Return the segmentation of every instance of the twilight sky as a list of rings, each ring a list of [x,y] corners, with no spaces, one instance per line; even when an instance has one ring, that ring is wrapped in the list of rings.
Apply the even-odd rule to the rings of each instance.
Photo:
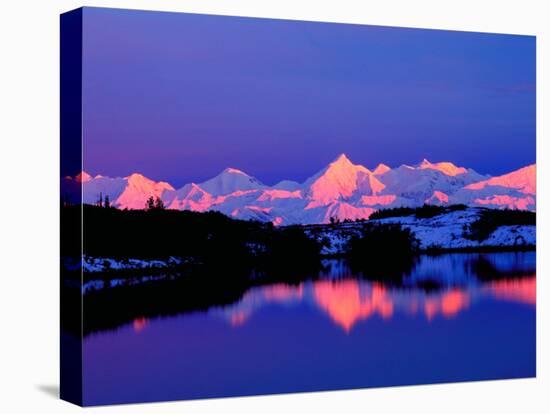
[[[282,179],[304,180],[344,151],[352,161],[373,169],[380,161],[392,166],[417,163],[425,157],[432,161],[450,161],[490,174],[500,174],[535,162],[535,37],[276,20],[85,8],[83,54],[84,169],[93,174],[124,176],[136,171],[156,180],[165,180],[178,187],[190,181],[200,182],[215,175],[228,166],[239,168],[270,185]]]

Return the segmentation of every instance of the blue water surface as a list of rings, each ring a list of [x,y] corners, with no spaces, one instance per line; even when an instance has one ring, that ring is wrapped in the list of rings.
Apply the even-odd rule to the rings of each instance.
[[[234,396],[480,380],[529,377],[535,376],[535,318],[536,292],[534,251],[517,253],[423,255],[402,283],[387,283],[359,278],[340,260],[327,261],[320,279],[289,285],[281,283],[250,288],[235,304],[168,317],[151,319],[141,317],[118,329],[99,332],[86,336],[83,347],[84,403],[88,405]]]

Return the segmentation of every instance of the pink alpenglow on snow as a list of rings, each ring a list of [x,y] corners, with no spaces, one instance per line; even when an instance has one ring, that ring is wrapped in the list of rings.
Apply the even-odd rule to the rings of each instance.
[[[326,168],[307,180],[304,184],[307,190],[306,195],[310,198],[316,201],[321,205],[336,200],[349,198],[356,193],[358,189],[371,193],[379,192],[384,186],[376,178],[372,177],[372,173],[365,167],[359,165],[355,165],[349,160],[345,154],[341,154],[336,160],[329,164]],[[374,181],[374,189],[371,185],[371,176]]]
[[[82,183],[84,203],[95,204],[100,196],[108,196],[112,205],[118,208],[143,209],[147,199],[152,196],[161,198],[168,209],[199,211],[217,211],[237,219],[265,221],[279,225],[328,223],[333,220],[346,220],[367,219],[375,210],[402,206],[413,207],[425,204],[444,205],[459,204],[495,208],[514,208],[534,211],[536,207],[536,164],[531,165],[497,177],[491,177],[449,162],[431,162],[425,159],[415,166],[403,165],[393,168],[381,163],[372,171],[364,166],[353,163],[344,153],[302,183],[290,180],[284,180],[271,186],[236,168],[227,168],[215,177],[200,183],[189,183],[178,189],[165,182],[156,182],[136,173],[123,178],[119,177],[114,178],[98,175],[94,177],[84,171],[73,178],[67,177],[62,180],[66,189],[75,191],[81,187],[74,182]]]
[[[388,166],[382,163],[381,163],[373,170],[373,174],[376,175],[380,175],[385,173],[391,170],[392,169]]]
[[[174,191],[174,188],[169,184],[165,182],[156,182],[147,178],[140,174],[135,173],[125,178],[127,185],[117,199],[117,202],[125,206],[130,209],[138,209],[143,207],[150,196],[162,198],[164,191]]]
[[[395,202],[395,201],[397,197],[396,195],[388,194],[389,195],[384,195],[372,196],[366,195],[361,197],[361,203],[366,206],[380,206],[389,205]]]
[[[462,167],[458,167],[450,162],[444,162],[432,163],[426,159],[425,159],[419,164],[418,168],[423,169],[430,169],[438,171],[450,176],[455,176],[467,173],[466,169]]]
[[[427,204],[441,205],[448,204],[449,202],[449,196],[446,194],[440,191],[434,191],[433,195],[428,199],[426,201]]]
[[[499,206],[503,206],[507,208],[512,208],[522,210],[529,210],[531,206],[534,206],[535,201],[533,197],[514,197],[506,195],[495,195],[491,197],[479,198],[474,200],[475,204],[482,206],[490,207]]]
[[[526,210],[535,210],[536,206],[536,163],[510,173],[473,183],[467,186],[455,195],[455,199],[466,204],[471,204],[496,208],[510,208]]]
[[[516,189],[525,194],[536,194],[536,164],[534,164],[520,169],[504,175],[489,178],[489,179],[468,185],[465,189],[474,190],[481,190],[488,187],[500,187]]]
[[[92,178],[92,176],[84,171],[82,171],[82,172],[75,176],[74,179],[75,181],[83,183],[86,182],[90,181]],[[72,177],[68,177],[69,179]]]

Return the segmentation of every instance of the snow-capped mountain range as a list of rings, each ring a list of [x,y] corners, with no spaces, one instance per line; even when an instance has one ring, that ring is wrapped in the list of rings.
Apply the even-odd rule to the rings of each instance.
[[[273,186],[265,185],[255,178],[235,168],[227,168],[215,177],[201,183],[189,183],[178,189],[165,182],[156,182],[136,173],[123,177],[112,178],[99,175],[93,177],[84,172],[74,177],[65,177],[62,181],[62,192],[66,196],[82,187],[83,202],[89,204],[95,204],[100,196],[108,196],[112,205],[118,208],[143,209],[149,196],[160,197],[169,209],[201,211],[218,211],[231,217],[241,219],[253,219],[280,225],[329,223],[332,217],[338,220],[367,218],[377,209],[405,206],[415,207],[425,204],[445,205],[461,203],[474,206],[536,210],[536,163],[501,176],[494,177],[480,174],[471,169],[457,166],[450,162],[432,163],[425,159],[415,166],[402,165],[393,169],[381,163],[372,171],[361,165],[354,164],[343,153],[325,168],[301,183],[285,180]]]

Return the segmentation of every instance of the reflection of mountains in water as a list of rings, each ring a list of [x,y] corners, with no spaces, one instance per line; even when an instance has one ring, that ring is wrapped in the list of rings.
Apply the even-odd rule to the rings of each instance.
[[[438,316],[450,318],[469,307],[475,301],[486,296],[491,296],[501,300],[515,301],[534,305],[536,300],[536,280],[534,275],[526,277],[487,282],[482,284],[447,288],[434,292],[429,292],[419,289],[387,287],[379,283],[355,279],[325,280],[307,281],[295,286],[280,284],[258,287],[250,289],[238,303],[212,312],[221,314],[234,326],[243,325],[251,319],[254,313],[263,307],[275,304],[285,306],[291,306],[303,303],[311,304],[328,315],[330,319],[348,333],[359,322],[375,316],[387,319],[398,313],[413,315],[422,315],[431,320]]]
[[[392,277],[391,282],[353,273],[345,261],[340,259],[325,260],[323,269],[316,278],[289,282],[271,278],[271,282],[249,283],[232,283],[229,275],[220,275],[213,280],[176,280],[108,290],[85,297],[85,334],[112,328],[132,322],[136,332],[145,329],[150,318],[200,311],[206,311],[213,315],[224,318],[234,327],[241,326],[252,320],[255,313],[266,306],[310,306],[325,314],[344,331],[349,332],[359,322],[374,317],[388,319],[398,314],[425,317],[428,321],[438,317],[450,318],[479,301],[489,299],[513,301],[532,305],[536,303],[535,252],[518,252],[514,253],[424,255],[419,257],[410,271],[399,281]]]

